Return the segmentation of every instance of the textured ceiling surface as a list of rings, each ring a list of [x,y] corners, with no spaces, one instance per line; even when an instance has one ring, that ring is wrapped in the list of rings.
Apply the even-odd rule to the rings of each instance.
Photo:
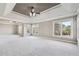
[[[55,6],[59,4],[60,3],[16,3],[15,7],[14,7],[13,11],[15,11],[22,14],[27,15],[29,16],[30,10],[31,12],[31,7],[34,7],[35,11],[35,12],[39,13],[37,12],[41,12],[45,10]]]

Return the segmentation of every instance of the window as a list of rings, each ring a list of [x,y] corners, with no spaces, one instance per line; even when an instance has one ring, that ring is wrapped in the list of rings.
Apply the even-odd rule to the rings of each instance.
[[[62,35],[66,35],[64,36],[68,35],[71,35],[71,21],[66,21],[68,22],[62,22]]]
[[[54,33],[53,31],[54,35],[54,36],[63,37],[71,37],[72,33],[73,28],[72,30],[73,23],[72,25],[72,20],[65,20],[63,21],[55,21],[54,24]]]
[[[32,34],[34,35],[38,35],[39,33],[39,25],[37,24],[33,24],[32,27]]]
[[[61,26],[59,22],[58,24],[57,21],[54,26],[55,27],[54,30],[55,30],[54,33],[56,35],[60,35],[61,33],[60,34],[61,30]]]
[[[27,24],[27,34],[29,35],[33,34],[31,32],[31,24]]]

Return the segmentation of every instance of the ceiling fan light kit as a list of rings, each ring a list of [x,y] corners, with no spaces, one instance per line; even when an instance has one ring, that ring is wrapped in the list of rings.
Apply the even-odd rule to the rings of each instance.
[[[31,7],[31,12],[30,12],[30,16],[36,16],[36,14],[38,14],[38,13],[36,13],[34,7]],[[40,13],[39,14],[40,14]]]

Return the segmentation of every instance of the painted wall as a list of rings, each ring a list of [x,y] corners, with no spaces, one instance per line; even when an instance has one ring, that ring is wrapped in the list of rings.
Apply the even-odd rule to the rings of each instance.
[[[52,24],[52,22],[50,21],[46,22],[37,23],[39,24],[39,35],[42,36],[50,36],[48,37],[52,36],[52,30],[53,32],[52,27],[53,29]]]
[[[0,24],[0,35],[4,35],[13,34],[14,30],[13,32],[13,25],[4,24]]]

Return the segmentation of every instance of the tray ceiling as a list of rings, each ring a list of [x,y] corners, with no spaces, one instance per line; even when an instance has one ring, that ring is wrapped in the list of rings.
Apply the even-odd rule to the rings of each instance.
[[[45,10],[55,6],[61,3],[16,3],[15,7],[14,7],[13,11],[15,11],[22,14],[29,16],[29,12],[31,11],[30,7],[34,7],[35,8],[35,12],[41,12]]]

